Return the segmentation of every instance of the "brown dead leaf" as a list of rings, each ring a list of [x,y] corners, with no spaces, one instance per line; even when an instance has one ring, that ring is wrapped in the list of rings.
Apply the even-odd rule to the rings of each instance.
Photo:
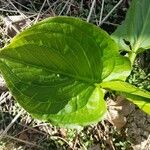
[[[107,103],[108,105],[108,109],[107,120],[112,124],[118,129],[120,129],[125,126],[125,125],[127,121],[126,116],[128,115],[134,110],[135,106],[131,103],[125,99],[120,96],[119,95],[116,99],[116,101],[115,101],[111,99],[109,99]]]

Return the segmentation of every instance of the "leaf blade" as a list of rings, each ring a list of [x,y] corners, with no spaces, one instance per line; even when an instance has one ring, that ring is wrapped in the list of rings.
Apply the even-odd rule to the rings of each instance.
[[[9,45],[0,51],[0,69],[12,93],[19,103],[30,113],[39,118],[46,120],[50,120],[57,124],[68,126],[72,123],[67,119],[71,118],[73,123],[73,118],[82,118],[82,113],[87,114],[84,119],[75,120],[74,124],[81,126],[89,124],[100,120],[106,112],[106,104],[103,98],[104,96],[102,90],[95,86],[95,83],[100,83],[104,79],[107,81],[115,79],[125,80],[130,72],[130,63],[128,59],[120,56],[118,53],[118,48],[113,40],[105,32],[94,26],[78,19],[65,17],[58,17],[47,19],[33,26],[15,37]],[[66,111],[64,111],[67,106],[71,107],[68,115]],[[89,103],[95,107],[95,111],[93,111],[93,107],[89,108]],[[63,119],[67,114],[69,118]],[[111,66],[108,62],[113,62]],[[93,104],[91,98],[93,95]],[[122,64],[123,67],[118,67]]]
[[[136,104],[136,105],[147,113],[150,114],[150,92],[146,91],[142,89],[140,89],[134,86],[129,84],[130,83],[119,81],[111,81],[109,82],[104,82],[100,84],[102,88],[107,89],[108,89],[119,92],[122,95],[129,100]]]
[[[121,49],[126,49],[124,50],[130,51],[130,48],[124,43],[124,39],[129,42],[131,46],[133,51],[136,53],[140,53],[141,49],[149,49],[150,47],[149,41],[150,37],[149,22],[150,24],[150,1],[148,0],[141,0],[143,1],[137,0],[133,0],[129,9],[126,16],[125,20],[117,29],[112,35],[112,38],[117,42]]]

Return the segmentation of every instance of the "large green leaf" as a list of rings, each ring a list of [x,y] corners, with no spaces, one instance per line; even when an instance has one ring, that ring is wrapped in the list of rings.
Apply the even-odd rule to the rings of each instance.
[[[150,22],[150,0],[132,0],[131,6],[130,7],[127,13],[125,21],[122,23],[112,35],[112,36],[117,43],[119,44],[121,49],[125,49],[130,51],[130,48],[124,43],[124,39],[129,42],[131,46],[133,51],[136,53],[140,52],[143,49],[149,49],[150,47],[150,26],[149,28]]]
[[[104,82],[100,84],[102,88],[108,89],[116,91],[118,91],[125,97],[129,100],[136,104],[137,106],[149,114],[150,114],[150,92],[146,91],[142,89],[140,89],[134,86],[129,84],[129,83],[121,81],[111,81],[109,82]]]
[[[109,36],[109,35],[100,29],[93,25],[85,22],[79,19],[67,17],[56,17],[54,18],[47,19],[33,26],[15,37],[9,45],[0,51],[0,69],[13,95],[18,101],[28,112],[41,119],[50,121],[59,125],[72,126],[85,125],[99,121],[102,118],[106,111],[106,104],[105,104],[103,91],[96,84],[105,81],[109,81],[113,79],[125,80],[130,72],[130,63],[128,59],[123,57],[118,54],[118,48],[113,40]]]

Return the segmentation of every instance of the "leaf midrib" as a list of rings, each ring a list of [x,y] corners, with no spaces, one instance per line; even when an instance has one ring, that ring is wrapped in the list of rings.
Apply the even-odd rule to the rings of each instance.
[[[39,65],[35,65],[28,62],[22,61],[20,61],[9,56],[7,56],[3,54],[3,57],[0,53],[0,58],[3,59],[5,59],[11,61],[15,63],[19,63],[25,65],[27,65],[34,68],[41,69],[41,68],[44,69],[49,72],[63,75],[68,76],[68,77],[76,79],[77,81],[81,81],[85,83],[90,83],[94,85],[94,83],[100,83],[100,81],[95,80],[91,80],[91,79],[80,76],[77,76],[69,74],[64,72],[51,70],[49,68]]]

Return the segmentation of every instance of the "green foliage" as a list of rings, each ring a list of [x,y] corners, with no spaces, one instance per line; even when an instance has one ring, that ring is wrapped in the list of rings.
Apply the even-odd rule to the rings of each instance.
[[[150,114],[150,92],[140,89],[126,82],[120,81],[111,81],[109,82],[105,82],[101,83],[101,87],[105,89],[114,90],[112,91],[117,91],[126,98],[134,103],[139,106],[139,108],[143,110],[149,114]]]
[[[128,11],[126,17],[125,21],[123,22],[121,26],[118,27],[116,31],[112,34],[113,39],[117,42],[121,49],[129,51],[132,51],[129,53],[131,62],[134,62],[136,55],[134,55],[134,53],[136,54],[140,53],[140,52],[150,48],[150,32],[149,28],[150,20],[150,1],[148,0],[133,0],[131,6]],[[124,43],[127,41],[130,43],[130,46]]]
[[[148,50],[144,52],[139,54],[138,55],[134,64],[132,71],[130,75],[127,79],[127,83],[128,81],[129,83],[134,85],[142,89],[144,89],[150,92],[150,51]]]
[[[150,33],[149,27],[150,21],[150,1],[148,0],[143,0],[141,3],[141,0],[133,0],[130,8],[129,9],[125,20],[121,26],[120,25],[114,34],[112,35],[117,42],[118,42],[121,47],[121,48],[125,49],[130,50],[126,45],[124,45],[123,39],[130,42],[131,47],[134,51],[135,52],[139,52],[140,50],[140,48],[145,49],[149,49],[150,47],[149,37]]]
[[[125,80],[130,72],[130,64],[128,59],[119,55],[118,52],[118,48],[112,39],[103,31],[95,26],[75,18],[61,17],[57,17],[55,18],[47,19],[33,26],[29,29],[16,36],[8,46],[1,50],[0,55],[1,61],[0,65],[1,71],[13,95],[26,110],[34,116],[40,119],[50,121],[56,124],[66,126],[73,127],[85,125],[97,122],[102,118],[106,111],[106,104],[104,100],[104,91],[97,85],[103,81],[117,80]]]

